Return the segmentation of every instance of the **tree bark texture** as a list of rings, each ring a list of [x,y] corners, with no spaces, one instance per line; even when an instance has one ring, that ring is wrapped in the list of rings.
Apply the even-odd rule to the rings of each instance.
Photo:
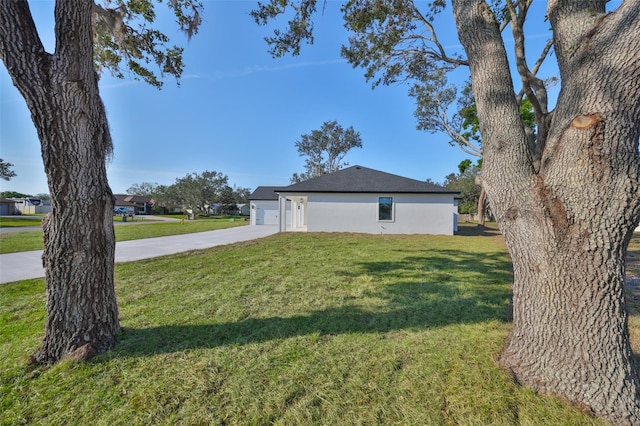
[[[16,86],[24,97],[37,130],[41,144],[42,156],[51,196],[52,212],[45,225],[45,246],[43,261],[45,267],[47,316],[43,344],[32,357],[34,362],[50,363],[67,356],[83,359],[112,348],[116,343],[119,330],[118,311],[114,287],[114,263],[115,241],[113,226],[113,196],[107,181],[106,162],[112,147],[106,115],[98,90],[98,78],[94,68],[91,19],[92,1],[72,0],[57,0],[55,8],[56,53],[50,54],[45,51],[39,38],[26,1],[0,0],[0,54]]]
[[[469,60],[484,149],[483,183],[509,248],[514,270],[513,299],[513,331],[501,355],[500,363],[512,372],[518,381],[543,393],[557,395],[617,424],[640,425],[640,375],[630,347],[624,289],[624,258],[633,230],[640,219],[640,157],[638,151],[640,132],[640,0],[626,0],[615,13],[604,15],[604,1],[563,0],[550,1],[548,12],[554,32],[555,50],[562,79],[562,89],[555,109],[549,117],[549,128],[539,165],[534,160],[535,153],[528,148],[526,132],[519,118],[505,49],[495,17],[483,0],[453,0],[454,13],[461,40]]]

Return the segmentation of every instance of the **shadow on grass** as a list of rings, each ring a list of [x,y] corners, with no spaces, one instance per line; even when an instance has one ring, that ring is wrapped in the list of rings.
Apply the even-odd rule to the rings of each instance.
[[[485,301],[469,298],[455,302],[440,302],[419,307],[410,307],[383,312],[366,311],[354,306],[347,306],[314,312],[309,315],[288,317],[250,318],[238,322],[217,324],[191,325],[170,325],[139,329],[124,328],[120,338],[120,343],[110,356],[143,356],[161,353],[170,353],[191,349],[208,348],[266,342],[272,340],[316,334],[329,335],[368,333],[381,333],[406,329],[421,329],[459,323],[472,323],[490,320],[506,321],[505,306],[487,305],[481,306]]]
[[[480,236],[495,237],[501,235],[500,231],[495,223],[489,224],[486,226],[482,226],[472,223],[466,223],[464,224],[459,224],[458,229],[455,233],[455,235],[460,236],[473,236],[475,237]]]
[[[488,321],[509,321],[511,267],[505,253],[467,253],[456,250],[393,250],[392,255],[399,260],[355,263],[349,270],[332,269],[332,273],[356,284],[360,279],[380,281],[365,291],[366,295],[384,301],[383,306],[370,309],[359,306],[353,302],[357,296],[345,299],[342,305],[301,315],[286,315],[263,318],[249,318],[234,322],[202,324],[167,325],[145,328],[124,328],[120,337],[120,345],[108,356],[142,356],[193,349],[257,343],[278,339],[316,334],[331,335],[366,333],[382,333],[404,329],[425,329],[456,324],[470,324]]]

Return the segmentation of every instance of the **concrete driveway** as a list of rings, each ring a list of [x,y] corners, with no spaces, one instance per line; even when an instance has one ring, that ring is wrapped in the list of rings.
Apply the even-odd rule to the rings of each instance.
[[[260,225],[262,226],[243,226],[218,230],[187,234],[127,241],[116,243],[115,259],[116,263],[133,261],[169,255],[188,251],[208,248],[216,246],[257,239],[272,235],[278,232],[278,226]],[[0,255],[0,284],[28,279],[41,278],[45,276],[42,264],[42,250],[35,251],[5,254]]]

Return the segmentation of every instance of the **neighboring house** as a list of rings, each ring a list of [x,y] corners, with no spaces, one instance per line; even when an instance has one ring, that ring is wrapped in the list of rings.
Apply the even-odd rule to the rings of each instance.
[[[20,214],[19,210],[16,207],[16,202],[13,200],[4,198],[0,198],[0,215],[4,216]]]
[[[237,211],[239,215],[244,216],[250,216],[250,206],[247,204],[237,204]]]
[[[19,199],[13,199],[15,206],[20,212],[22,214],[45,214],[51,212],[52,208],[51,205],[50,200],[43,200],[35,198],[23,198]]]
[[[280,223],[279,218],[280,213],[279,196],[277,191],[284,189],[286,187],[260,186],[249,196],[250,212],[250,225],[277,225]],[[290,227],[291,221],[291,202],[287,202],[287,223]]]
[[[114,212],[121,212],[125,210],[129,213],[137,215],[146,215],[151,213],[151,209],[154,203],[153,199],[149,197],[133,195],[115,194],[115,199]]]
[[[434,184],[407,178],[359,166],[354,166],[285,187],[270,189],[278,194],[278,211],[270,214],[277,217],[281,232],[285,230],[319,232],[352,232],[376,234],[439,234],[452,235],[457,228],[457,197],[459,193]],[[285,209],[285,200],[291,205]],[[276,205],[275,196],[270,201]]]
[[[207,210],[205,214],[210,215],[221,215],[222,213],[222,205],[218,203],[213,203],[207,206],[207,205],[204,206],[208,209]]]

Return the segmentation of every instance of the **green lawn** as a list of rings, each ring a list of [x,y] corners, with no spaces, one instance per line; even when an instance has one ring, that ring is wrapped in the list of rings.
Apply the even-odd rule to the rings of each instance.
[[[501,238],[494,236],[376,236],[341,234],[285,233],[254,241],[162,258],[116,265],[116,284],[123,330],[117,348],[86,363],[66,361],[50,367],[30,367],[28,360],[41,339],[45,311],[43,280],[33,280],[0,286],[0,424],[263,425],[362,425],[385,424],[420,425],[590,425],[605,424],[553,398],[542,397],[518,385],[494,363],[509,329],[511,265]],[[631,327],[640,327],[634,315]]]
[[[40,226],[41,222],[43,216],[18,216],[12,217],[0,216],[0,227],[25,227]]]
[[[194,221],[176,222],[151,222],[148,224],[124,224],[115,226],[116,241],[121,241],[200,232],[246,225],[250,222],[235,218],[232,222],[229,218],[217,219],[199,219]],[[10,253],[43,249],[43,241],[42,230],[37,231],[32,231],[13,233],[0,234],[0,254]],[[115,220],[120,221],[118,216]],[[35,224],[32,222],[31,227]]]

